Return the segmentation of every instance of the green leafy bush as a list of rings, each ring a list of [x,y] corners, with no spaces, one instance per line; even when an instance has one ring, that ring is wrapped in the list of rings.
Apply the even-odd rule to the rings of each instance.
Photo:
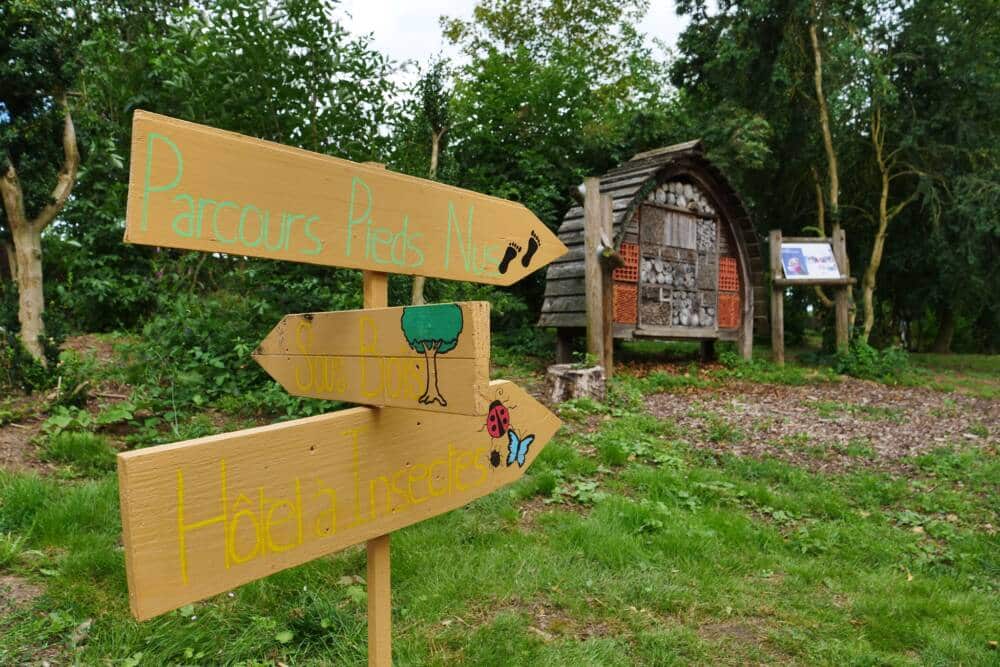
[[[49,386],[49,376],[45,368],[28,353],[15,335],[0,328],[0,387],[13,388],[19,388],[29,392]]]
[[[267,375],[251,358],[251,353],[282,316],[267,303],[233,294],[222,293],[205,298],[181,296],[148,321],[143,329],[141,342],[124,346],[129,363],[125,379],[139,387],[147,400],[175,408],[185,406],[202,407],[208,402],[257,390],[270,381]]]
[[[31,356],[11,329],[4,328],[0,323],[0,387],[17,388],[30,392],[50,388],[55,382],[56,375]],[[42,345],[50,368],[54,367],[58,356],[58,347],[54,339],[48,339]]]
[[[43,432],[53,437],[63,432],[81,432],[93,430],[95,426],[93,417],[84,409],[72,406],[59,405],[54,408],[51,415],[42,425]]]
[[[42,340],[43,351],[48,368],[37,362],[26,350],[17,336],[20,327],[17,317],[17,302],[14,292],[4,293],[0,287],[0,388],[18,388],[28,392],[51,388],[56,383],[57,375],[49,370],[55,368],[59,357],[59,346],[63,340],[61,320],[55,316],[46,318],[46,335]]]
[[[847,350],[838,352],[834,358],[833,368],[836,372],[858,378],[886,381],[892,381],[900,379],[911,371],[910,360],[905,350],[893,347],[880,351],[859,340],[853,340]]]
[[[772,383],[792,385],[799,385],[834,380],[829,369],[816,369],[790,364],[779,366],[768,360],[756,357],[749,361],[734,352],[726,351],[720,354],[720,361],[724,368],[714,372],[714,376],[721,379],[739,379],[762,383]]]
[[[288,304],[270,294],[263,287],[251,298],[231,292],[221,292],[210,296],[182,295],[176,297],[145,324],[140,341],[122,346],[128,362],[122,379],[137,388],[134,399],[137,406],[150,409],[155,413],[197,411],[213,405],[234,413],[267,413],[294,417],[312,414],[328,409],[333,403],[290,396],[274,382],[252,358],[252,352],[286,313],[330,308],[307,299],[297,304]],[[349,304],[335,304],[339,308]]]

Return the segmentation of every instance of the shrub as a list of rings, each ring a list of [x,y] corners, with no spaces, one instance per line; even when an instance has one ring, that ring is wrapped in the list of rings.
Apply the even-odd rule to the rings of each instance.
[[[19,388],[29,392],[49,388],[54,384],[56,376],[31,356],[11,329],[4,328],[0,323],[0,387]],[[58,356],[58,345],[54,339],[46,339],[42,345],[50,368],[55,366]]]
[[[19,388],[29,392],[44,388],[48,385],[48,375],[45,368],[30,355],[15,335],[0,328],[0,387]]]
[[[840,351],[835,355],[833,367],[836,372],[858,378],[887,381],[899,380],[911,370],[910,360],[905,350],[893,347],[880,351],[874,348],[865,342],[855,339],[846,351]]]

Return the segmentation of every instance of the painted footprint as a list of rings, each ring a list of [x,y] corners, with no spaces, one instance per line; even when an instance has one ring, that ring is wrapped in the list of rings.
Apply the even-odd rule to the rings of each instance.
[[[510,264],[522,250],[521,246],[514,242],[510,242],[498,267],[498,269],[500,274],[505,274]]]
[[[529,265],[534,255],[540,246],[540,240],[536,232],[532,231],[527,246],[527,251],[522,258],[521,262],[523,267],[527,268]]]

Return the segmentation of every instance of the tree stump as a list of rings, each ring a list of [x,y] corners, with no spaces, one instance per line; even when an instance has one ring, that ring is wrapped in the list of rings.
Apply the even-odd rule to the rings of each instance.
[[[547,368],[546,385],[546,394],[551,404],[556,404],[573,398],[588,397],[598,401],[603,401],[606,394],[606,386],[604,370],[599,366],[581,368],[573,364],[557,364]]]

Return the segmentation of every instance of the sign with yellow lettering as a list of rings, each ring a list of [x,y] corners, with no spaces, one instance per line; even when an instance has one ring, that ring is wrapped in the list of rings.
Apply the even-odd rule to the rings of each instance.
[[[488,302],[468,302],[347,311],[288,315],[271,331],[254,353],[254,359],[292,395],[343,401],[376,406],[393,406],[472,415],[485,415],[488,406],[490,335],[489,306]]]
[[[568,252],[562,242],[523,205],[435,182],[252,138],[138,110],[134,115],[125,241],[135,243],[503,285],[510,285]]]
[[[130,604],[135,617],[142,620],[454,509],[518,479],[561,425],[558,418],[512,382],[494,380],[489,387],[490,409],[485,416],[468,416],[392,408],[380,409],[361,407],[309,418],[118,454],[121,508]]]

